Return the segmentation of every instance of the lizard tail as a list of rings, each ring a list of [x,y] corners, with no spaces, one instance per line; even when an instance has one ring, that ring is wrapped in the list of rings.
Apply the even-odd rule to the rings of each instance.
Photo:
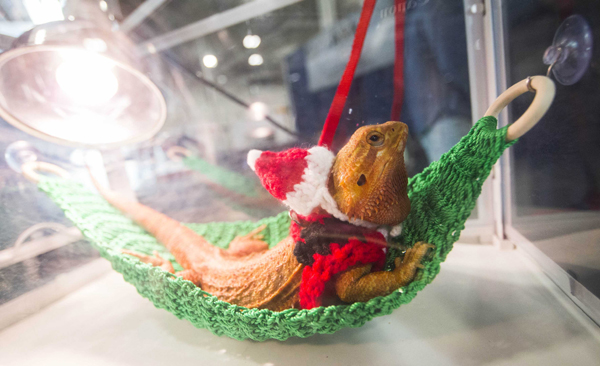
[[[105,198],[109,203],[142,227],[152,235],[174,255],[178,263],[185,268],[190,268],[188,265],[200,263],[219,254],[220,250],[209,243],[201,236],[179,222],[147,206],[120,196],[115,192],[101,185],[90,172],[91,180],[101,196]]]

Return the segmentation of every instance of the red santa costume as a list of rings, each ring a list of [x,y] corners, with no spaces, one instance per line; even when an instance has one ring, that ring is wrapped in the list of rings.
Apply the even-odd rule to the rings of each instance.
[[[342,272],[355,265],[373,263],[373,270],[382,270],[385,261],[386,249],[381,243],[386,241],[384,236],[376,230],[377,225],[360,220],[351,219],[339,210],[327,187],[329,176],[335,157],[331,151],[321,145],[308,149],[294,148],[279,152],[251,150],[248,155],[248,164],[255,171],[264,187],[276,198],[280,200],[305,221],[311,223],[319,222],[325,225],[325,219],[331,217],[365,228],[362,241],[352,236],[342,243],[330,242],[327,254],[313,253],[310,265],[306,265],[303,271],[299,294],[301,307],[307,309],[320,306],[322,297],[326,284],[338,273]],[[290,234],[299,246],[306,242],[300,236],[302,228],[295,222],[291,223]],[[323,210],[317,214],[318,208]]]

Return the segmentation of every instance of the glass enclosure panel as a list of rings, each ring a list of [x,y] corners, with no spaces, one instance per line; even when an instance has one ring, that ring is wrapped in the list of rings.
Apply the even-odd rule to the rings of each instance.
[[[282,123],[296,129],[305,137],[304,142],[316,141],[347,60],[361,5],[360,1],[302,1],[188,41],[163,42],[163,36],[174,30],[170,24],[159,26],[151,20],[134,30],[132,36],[141,43],[162,50],[161,56],[149,56],[152,62],[161,57],[177,63],[172,68],[186,70],[183,80],[201,90],[191,90],[196,99],[203,90],[193,75],[208,79],[245,101],[265,103],[266,111],[280,118]],[[448,134],[460,135],[470,124],[470,109],[463,8],[461,1],[425,1],[412,1],[406,14],[405,51],[405,85],[406,95],[401,119],[409,124],[418,141],[438,124],[456,126],[461,130]],[[357,126],[385,121],[390,118],[394,56],[394,3],[386,0],[378,2],[371,23],[360,62],[338,134],[337,145],[343,144]],[[217,120],[222,130],[234,124],[239,127],[215,148],[225,152],[232,143],[240,149],[256,145],[256,138],[243,135],[260,125],[271,126],[260,119],[262,113],[244,114],[245,110],[231,107],[230,99],[217,92],[195,102],[204,120]],[[209,3],[184,2],[171,3],[149,19],[181,18],[184,13],[195,13],[195,8],[202,9]],[[298,141],[294,137],[275,129],[277,144]],[[258,48],[245,48],[243,43],[248,35],[259,36]],[[430,158],[419,163],[423,166],[438,155],[428,144],[425,152]],[[180,34],[186,39],[205,32],[201,30]],[[322,3],[331,3],[334,9],[325,15]],[[442,138],[443,147],[450,146],[456,139]],[[202,61],[206,56],[214,56],[215,66]],[[251,65],[259,59],[260,65]]]
[[[142,72],[159,87],[167,102],[167,119],[164,127],[153,139],[139,144],[95,152],[48,143],[19,131],[0,119],[0,150],[5,151],[10,144],[18,140],[29,142],[39,153],[39,159],[55,163],[65,168],[80,181],[89,185],[85,163],[89,156],[98,156],[111,186],[182,222],[254,220],[281,212],[286,208],[267,194],[245,161],[249,149],[278,151],[294,146],[306,147],[316,144],[339,81],[348,60],[363,0],[315,0],[231,1],[203,0],[153,1],[155,8],[144,10],[139,6],[150,4],[139,0],[55,2],[61,7],[52,13],[36,11],[34,2],[0,0],[0,33],[16,37],[36,25],[51,21],[103,20],[98,25],[128,36],[135,45],[130,51],[139,55]],[[390,121],[394,89],[394,66],[397,56],[404,62],[404,96],[401,116],[394,116],[409,125],[410,133],[406,154],[408,175],[416,174],[456,143],[472,126],[464,8],[462,0],[409,0],[404,7],[396,7],[394,0],[379,0],[372,17],[362,54],[334,142],[334,149],[341,147],[358,127]],[[0,161],[0,200],[2,216],[0,235],[0,250],[11,247],[19,234],[35,223],[51,221],[70,226],[68,221],[56,206],[5,162]],[[0,304],[32,288],[19,279],[30,276],[30,267],[47,274],[42,263],[56,261],[53,265],[66,271],[98,255],[87,244],[78,242],[33,259],[36,263],[22,262],[0,270]],[[395,52],[395,15],[405,15],[403,52]],[[171,154],[173,147],[185,148],[190,157],[182,161]],[[58,263],[57,252],[67,258]]]
[[[245,155],[249,148],[280,150],[293,145],[316,144],[349,55],[362,1],[274,1],[282,7],[257,16],[245,18],[237,13],[241,7],[227,5],[219,14],[244,20],[219,29],[210,28],[195,12],[211,12],[221,6],[208,2],[181,1],[169,3],[129,33],[139,45],[157,54],[148,53],[147,59],[155,67],[164,87],[171,89],[179,97],[169,101],[172,105],[183,104],[182,111],[170,107],[167,128],[156,138],[166,140],[168,145],[181,138],[203,159],[254,179],[253,174],[245,164]],[[394,37],[395,13],[405,13],[404,48],[404,99],[400,120],[409,125],[411,136],[407,150],[407,167],[411,176],[420,171],[452,146],[467,132],[472,124],[463,1],[416,0],[407,2],[406,8],[397,8],[392,0],[377,1],[361,57],[334,142],[334,149],[341,147],[359,126],[391,120],[395,52]],[[248,48],[243,42],[250,36],[261,40],[256,48]],[[294,133],[290,134],[265,119],[265,113]],[[232,101],[231,95],[248,103],[251,108],[244,108]],[[153,182],[148,184],[148,195],[160,188]],[[185,29],[179,29],[181,17],[189,20]],[[206,86],[214,83],[220,90]],[[176,22],[165,20],[179,17]]]
[[[596,295],[600,295],[600,99],[599,50],[596,42],[590,67],[581,80],[575,84],[568,86],[557,84],[556,98],[548,113],[537,126],[523,137],[512,149],[511,174],[512,208],[512,225],[550,258]],[[552,44],[555,31],[565,18],[573,14],[581,14],[592,27],[594,40],[600,39],[600,4],[596,1],[524,1],[510,0],[505,2],[508,85],[513,84],[531,75],[546,74],[547,67],[541,62],[546,48]],[[514,121],[523,113],[532,101],[533,95],[529,94],[519,98],[510,105],[510,120]]]
[[[14,171],[4,157],[0,161],[0,305],[53,280],[59,275],[70,271],[99,257],[98,253],[76,233],[67,230],[72,225],[60,209],[33,184],[25,179],[22,175]],[[36,147],[47,159],[52,159],[67,168],[71,168],[68,150],[49,143],[37,140]],[[0,122],[0,151],[5,152],[8,146],[17,141],[34,140],[29,136],[4,122]],[[31,232],[31,235],[23,236],[29,228],[40,228]],[[30,256],[26,253],[41,253],[42,254]],[[63,234],[53,238],[58,232]],[[24,259],[14,261],[15,257]],[[49,247],[56,248],[49,251]]]

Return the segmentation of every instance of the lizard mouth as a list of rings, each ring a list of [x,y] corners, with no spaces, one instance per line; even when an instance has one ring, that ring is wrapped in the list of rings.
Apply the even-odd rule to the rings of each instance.
[[[377,181],[380,181],[382,177],[387,171],[387,167],[392,160],[394,158],[391,158],[387,160],[380,171],[378,177],[377,176]]]
[[[393,149],[390,151],[395,152],[399,155],[394,154],[387,159],[387,160],[381,169],[377,177],[378,181],[383,178],[381,177],[388,172],[388,167],[389,166],[391,162],[393,167],[393,162],[399,158],[399,156],[404,154],[404,148],[406,140],[406,135],[402,136],[399,136],[398,140],[395,145]]]
[[[407,137],[406,135],[402,136],[399,136],[398,141],[395,146],[395,151],[399,153],[403,153],[404,152],[404,148],[406,143]]]

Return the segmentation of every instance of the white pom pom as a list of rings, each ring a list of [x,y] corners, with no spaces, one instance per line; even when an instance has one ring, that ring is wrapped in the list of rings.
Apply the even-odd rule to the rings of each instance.
[[[247,158],[247,162],[253,171],[255,171],[255,166],[257,159],[261,156],[262,152],[262,151],[254,149],[248,152]]]
[[[395,237],[399,236],[402,232],[403,227],[402,223],[393,227],[392,228],[390,232],[390,236]]]

